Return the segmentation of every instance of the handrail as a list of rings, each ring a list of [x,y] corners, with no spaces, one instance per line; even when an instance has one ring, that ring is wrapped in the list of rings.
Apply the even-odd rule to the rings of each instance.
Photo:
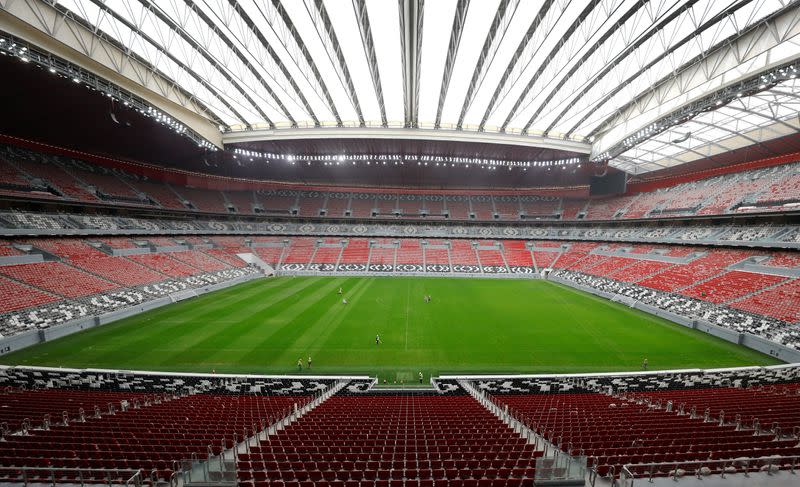
[[[126,486],[133,485],[137,487],[141,487],[143,481],[142,480],[142,469],[138,469],[135,474],[128,479],[125,484]]]
[[[0,471],[17,473],[22,475],[20,481],[25,485],[29,485],[28,472],[47,472],[51,480],[45,483],[56,483],[55,474],[59,472],[73,472],[77,474],[80,479],[76,482],[82,485],[86,482],[86,478],[96,477],[96,473],[100,472],[109,474],[114,473],[122,475],[123,474],[134,473],[126,482],[125,485],[132,485],[139,487],[142,485],[141,469],[125,468],[98,468],[76,467],[51,467],[46,466],[38,467],[21,466],[19,467],[0,467]],[[111,475],[104,475],[105,479],[109,485],[112,483]]]
[[[749,472],[752,464],[761,464],[760,469],[766,467],[766,475],[772,475],[773,467],[778,467],[786,461],[791,459],[790,472],[794,473],[800,459],[799,455],[778,455],[780,456],[746,457],[731,459],[717,459],[695,460],[650,463],[624,464],[620,472],[621,477],[631,482],[627,485],[632,486],[636,476],[636,470],[649,467],[665,467],[672,470],[660,471],[662,475],[666,472],[676,482],[679,478],[678,471],[680,467],[697,466],[693,473],[698,479],[702,475],[718,474],[710,470],[707,474],[700,471],[705,467],[722,466],[719,474],[721,478],[725,478],[728,468],[733,467],[738,472],[737,466],[744,465],[743,473],[745,477],[749,477]],[[656,475],[656,468],[650,468],[647,479],[651,482]],[[593,469],[597,466],[593,465]]]

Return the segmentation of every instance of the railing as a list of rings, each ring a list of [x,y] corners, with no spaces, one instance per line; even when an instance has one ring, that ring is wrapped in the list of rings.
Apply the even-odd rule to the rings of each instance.
[[[20,483],[24,486],[31,484],[46,484],[55,485],[65,483],[83,485],[120,485],[141,487],[145,480],[141,469],[76,468],[62,467],[19,467],[9,468],[0,468],[0,474],[4,478],[3,483]]]
[[[543,452],[542,456],[535,458],[535,483],[555,482],[561,485],[568,485],[574,482],[583,485],[586,474],[587,459],[582,450],[575,452],[571,445],[564,445],[560,438],[553,438],[552,431],[549,436],[541,434],[534,426],[530,418],[501,402],[496,398],[478,390],[471,381],[461,381],[462,385],[485,407],[493,412],[510,426],[517,433],[524,436],[529,444],[534,445],[534,450]]]
[[[623,487],[632,487],[636,478],[646,478],[651,484],[656,477],[669,477],[676,481],[688,474],[699,479],[711,475],[718,475],[724,479],[727,474],[741,473],[747,478],[751,472],[763,472],[770,476],[780,470],[787,470],[794,475],[800,459],[798,456],[780,456],[776,456],[729,459],[682,461],[626,465],[622,467],[620,474],[620,482]],[[608,476],[612,477],[614,473],[610,472]]]

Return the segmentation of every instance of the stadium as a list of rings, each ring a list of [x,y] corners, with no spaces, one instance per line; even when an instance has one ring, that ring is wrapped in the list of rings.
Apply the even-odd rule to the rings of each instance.
[[[0,484],[12,486],[150,485],[157,487],[475,487],[583,486],[790,487],[800,483],[800,2],[783,0],[0,0],[0,454]]]

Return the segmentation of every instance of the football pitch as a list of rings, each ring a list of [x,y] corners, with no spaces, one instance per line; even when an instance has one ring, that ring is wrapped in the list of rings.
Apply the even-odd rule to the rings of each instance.
[[[297,360],[303,359],[303,374],[366,374],[390,381],[417,382],[418,371],[428,376],[453,373],[560,373],[640,370],[643,358],[648,358],[650,369],[701,368],[776,364],[776,359],[633,309],[552,282],[532,280],[341,276],[337,277],[284,277],[261,279],[153,310],[139,315],[0,357],[3,364],[200,372],[297,374]],[[311,371],[305,365],[309,355],[313,359]]]

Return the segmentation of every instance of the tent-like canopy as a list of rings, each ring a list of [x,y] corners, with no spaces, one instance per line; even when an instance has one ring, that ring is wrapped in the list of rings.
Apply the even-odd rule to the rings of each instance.
[[[493,132],[593,143],[593,153],[600,153],[643,126],[694,98],[761,71],[776,63],[800,57],[798,1],[783,0],[116,0],[19,0],[5,5],[10,14],[44,4],[66,19],[78,22],[97,38],[117,46],[198,102],[223,132],[329,127],[407,128]],[[765,130],[770,111],[773,120],[784,119],[790,105],[796,118],[796,87],[793,82],[672,130],[612,160],[612,164],[633,172],[643,172],[679,163],[742,141],[758,141],[751,129]],[[98,47],[89,39],[78,39],[87,56]],[[675,133],[692,133],[687,142],[673,143]],[[46,32],[47,18],[34,26]]]

